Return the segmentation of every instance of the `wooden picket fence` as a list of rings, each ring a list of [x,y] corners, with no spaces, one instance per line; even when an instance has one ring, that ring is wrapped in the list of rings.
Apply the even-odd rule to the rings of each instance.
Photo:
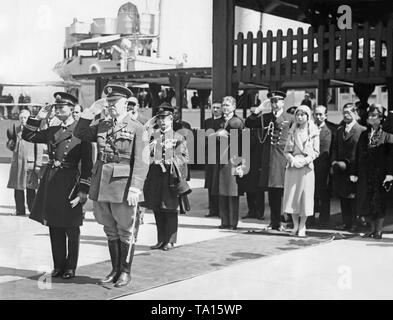
[[[240,82],[267,84],[272,81],[320,80],[331,79],[353,82],[361,78],[371,83],[384,82],[387,77],[393,77],[393,20],[390,20],[387,25],[379,24],[372,26],[367,23],[363,25],[354,25],[352,29],[338,30],[334,24],[330,25],[328,29],[321,25],[316,33],[311,26],[308,30],[306,35],[301,27],[295,35],[292,29],[288,29],[285,36],[280,29],[273,37],[273,32],[269,30],[265,37],[260,30],[256,37],[249,31],[246,37],[240,32],[234,42],[234,79]]]

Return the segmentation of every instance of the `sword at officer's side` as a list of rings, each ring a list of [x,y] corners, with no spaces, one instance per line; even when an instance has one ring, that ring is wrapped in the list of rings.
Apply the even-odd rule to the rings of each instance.
[[[138,205],[134,205],[136,206],[132,206],[133,214],[133,221],[131,229],[132,234],[131,238],[131,242],[128,251],[126,261],[126,263],[129,263],[131,258],[131,254],[133,245],[135,245],[136,241],[135,233],[136,231],[136,221],[137,217]]]

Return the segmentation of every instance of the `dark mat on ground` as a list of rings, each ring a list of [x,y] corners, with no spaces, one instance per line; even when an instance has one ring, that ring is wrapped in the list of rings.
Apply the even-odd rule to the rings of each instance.
[[[170,251],[166,252],[159,250],[145,252],[135,256],[132,271],[132,282],[128,287],[116,288],[112,285],[102,286],[96,284],[98,280],[109,272],[111,268],[110,260],[77,268],[77,277],[68,281],[56,278],[52,279],[51,289],[39,289],[39,280],[42,276],[31,270],[18,270],[6,268],[0,268],[0,276],[19,276],[28,278],[8,282],[0,283],[0,299],[36,299],[45,300],[58,299],[65,300],[70,299],[74,300],[82,299],[86,300],[95,299],[110,299],[143,291],[175,282],[191,278],[230,266],[244,261],[266,257],[298,249],[321,244],[333,240],[332,234],[326,233],[319,233],[307,238],[292,237],[282,233],[268,233],[264,234],[255,232],[233,232],[234,234],[226,237],[180,246]]]

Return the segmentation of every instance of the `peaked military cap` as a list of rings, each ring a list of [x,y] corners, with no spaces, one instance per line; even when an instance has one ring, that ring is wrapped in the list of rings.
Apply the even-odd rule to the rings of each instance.
[[[132,96],[133,97],[129,97],[127,100],[127,103],[134,103],[135,105],[139,104],[138,99],[136,97]]]
[[[55,104],[70,105],[74,106],[78,103],[78,99],[72,95],[68,93],[64,92],[56,92],[55,94],[54,92]]]
[[[156,116],[159,117],[173,115],[174,111],[174,107],[169,104],[170,103],[164,102],[158,107],[158,111]]]
[[[297,106],[291,106],[291,107],[286,110],[286,111],[288,114],[292,114],[293,115],[294,114],[296,109],[297,109]]]
[[[270,98],[274,98],[284,100],[286,98],[286,94],[284,92],[280,91],[271,91],[271,95]]]
[[[103,91],[107,98],[114,97],[120,98],[125,97],[123,98],[128,98],[132,96],[132,92],[127,88],[123,86],[119,85],[109,85],[105,86]]]

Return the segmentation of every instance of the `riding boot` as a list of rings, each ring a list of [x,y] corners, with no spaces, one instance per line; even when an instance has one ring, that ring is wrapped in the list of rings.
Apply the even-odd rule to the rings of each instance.
[[[131,245],[123,242],[121,242],[120,247],[121,248],[120,253],[120,275],[115,285],[115,287],[120,287],[125,286],[129,284],[131,280],[131,274],[130,276],[132,262],[133,260],[135,248],[135,244]],[[128,254],[130,250],[129,260],[127,260]]]
[[[384,218],[377,218],[375,224],[375,228],[374,239],[381,239],[382,237],[382,232],[384,220]]]
[[[104,278],[99,281],[99,284],[104,284],[113,282],[114,283],[116,282],[120,274],[120,241],[119,239],[117,240],[108,240],[108,245],[111,259],[112,267],[112,271]]]

